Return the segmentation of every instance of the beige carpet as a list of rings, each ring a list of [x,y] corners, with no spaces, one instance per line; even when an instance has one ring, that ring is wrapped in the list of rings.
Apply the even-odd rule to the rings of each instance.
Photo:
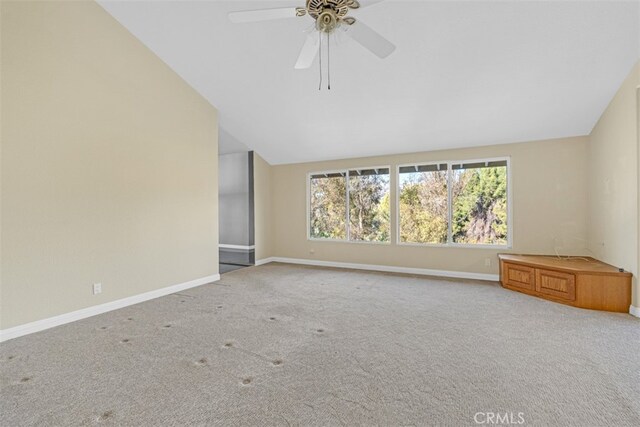
[[[527,425],[640,426],[640,320],[629,315],[589,311],[563,306],[502,289],[495,283],[453,280],[274,264],[229,272],[218,282],[0,344],[0,425],[153,425],[470,425],[487,420],[485,413],[511,414],[517,423],[519,412]]]

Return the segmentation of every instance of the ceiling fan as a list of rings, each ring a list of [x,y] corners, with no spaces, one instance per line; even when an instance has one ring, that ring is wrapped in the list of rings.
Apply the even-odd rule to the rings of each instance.
[[[329,46],[329,35],[339,30],[360,44],[380,58],[387,58],[395,49],[394,45],[375,31],[360,21],[348,15],[350,11],[372,5],[383,0],[368,0],[361,6],[357,0],[306,0],[305,7],[292,7],[230,12],[228,16],[232,23],[244,23],[308,16],[315,20],[315,30],[309,34],[298,57],[295,68],[300,69],[309,68],[320,51],[322,60],[322,36],[326,33],[327,41],[327,51]]]

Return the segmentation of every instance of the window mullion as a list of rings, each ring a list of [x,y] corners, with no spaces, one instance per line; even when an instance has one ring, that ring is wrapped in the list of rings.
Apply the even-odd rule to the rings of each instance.
[[[346,225],[345,223],[346,229],[346,237],[347,241],[350,241],[350,189],[349,170],[347,170],[345,174],[346,194]]]
[[[448,205],[448,229],[447,244],[453,244],[452,233],[452,187],[451,183],[452,179],[452,165],[449,161],[447,164],[447,183]]]

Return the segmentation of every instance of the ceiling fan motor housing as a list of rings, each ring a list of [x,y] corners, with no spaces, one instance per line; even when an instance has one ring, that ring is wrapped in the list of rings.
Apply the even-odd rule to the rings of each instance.
[[[307,0],[306,5],[307,13],[316,20],[316,26],[318,30],[328,33],[334,30],[348,13],[350,9],[357,9],[361,5],[355,0]]]

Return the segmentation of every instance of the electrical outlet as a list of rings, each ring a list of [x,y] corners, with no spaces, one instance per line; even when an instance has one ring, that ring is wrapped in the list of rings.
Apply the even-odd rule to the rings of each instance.
[[[310,249],[309,252],[311,254],[315,254],[315,249]]]
[[[94,283],[93,286],[93,295],[96,295],[101,293],[102,291],[101,283]]]
[[[485,265],[486,267],[490,267],[491,265],[491,258],[486,258],[485,261]]]

